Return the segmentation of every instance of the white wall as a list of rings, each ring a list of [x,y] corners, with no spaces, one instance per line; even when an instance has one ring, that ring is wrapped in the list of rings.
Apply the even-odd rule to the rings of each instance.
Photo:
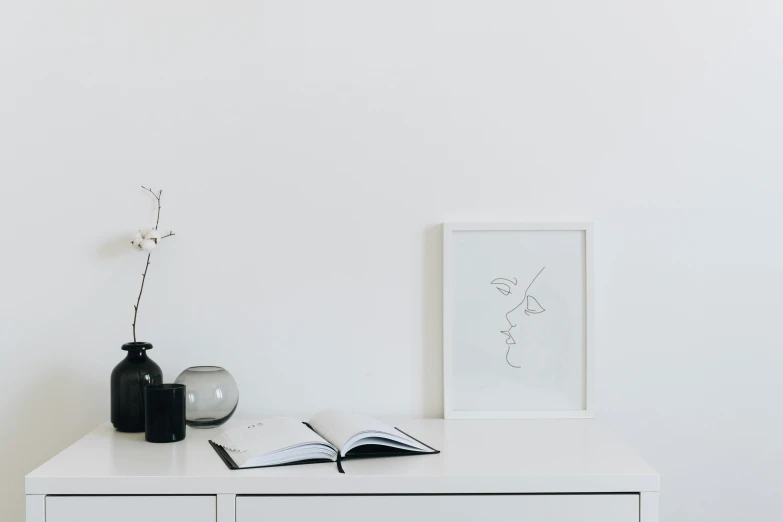
[[[662,519],[670,521],[772,520],[778,513],[783,460],[781,302],[783,287],[781,232],[783,105],[783,4],[777,0],[537,1],[398,0],[393,2],[142,0],[131,2],[41,0],[0,4],[0,274],[0,412],[0,520],[23,520],[23,475],[108,417],[109,370],[122,358],[144,260],[127,245],[129,233],[153,220],[153,203],[137,185],[164,188],[162,227],[177,231],[153,257],[138,326],[169,380],[187,365],[210,363],[229,367],[241,385],[240,415],[310,412],[328,404],[379,414],[441,415],[441,222],[451,220],[508,220],[534,218],[592,218],[597,226],[596,297],[598,413],[662,473]]]

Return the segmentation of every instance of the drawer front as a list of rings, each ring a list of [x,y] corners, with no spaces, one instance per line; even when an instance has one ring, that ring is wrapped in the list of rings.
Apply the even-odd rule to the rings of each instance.
[[[430,522],[434,521],[471,522],[639,522],[639,494],[586,494],[582,495],[527,495],[409,496],[314,496],[264,497],[238,496],[236,500],[236,522],[318,521],[323,522]]]
[[[216,522],[216,496],[46,496],[45,521],[50,522],[168,522],[181,520],[191,522]]]

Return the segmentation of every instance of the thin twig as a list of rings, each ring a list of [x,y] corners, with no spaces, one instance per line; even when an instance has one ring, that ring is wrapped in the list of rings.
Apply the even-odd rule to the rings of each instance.
[[[161,237],[160,239],[161,239],[176,235],[173,231],[172,231],[167,234]]]
[[[136,305],[134,305],[134,318],[132,326],[133,328],[133,336],[134,344],[136,341],[136,324],[138,309],[143,290],[144,285],[146,278],[148,268],[150,264],[150,258],[151,254],[148,255],[142,280],[140,292],[138,296]]]
[[[133,339],[136,343],[136,323],[139,305],[142,295],[150,260],[151,253],[148,253],[148,255],[143,276],[139,296],[138,294],[137,302],[134,306],[134,319],[132,324],[133,332]],[[156,194],[152,189],[142,186],[143,189],[148,191],[156,198],[158,206],[157,213],[157,218],[155,228],[157,230],[159,223],[161,207],[161,203],[160,202],[162,194],[162,189]],[[171,231],[166,237],[173,235],[176,235]]]
[[[142,186],[140,186],[144,189],[150,192],[157,200],[158,204],[157,217],[156,224],[154,228],[157,230],[159,222],[160,216],[161,206],[160,202],[162,194],[162,188],[157,195],[152,189]]]

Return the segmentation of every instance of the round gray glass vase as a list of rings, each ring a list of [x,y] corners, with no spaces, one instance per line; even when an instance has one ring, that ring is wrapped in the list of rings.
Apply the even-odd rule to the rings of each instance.
[[[186,385],[186,424],[193,428],[212,428],[222,425],[232,416],[238,406],[239,392],[237,383],[228,371],[221,367],[215,366],[196,366],[185,369],[176,379],[174,383]]]

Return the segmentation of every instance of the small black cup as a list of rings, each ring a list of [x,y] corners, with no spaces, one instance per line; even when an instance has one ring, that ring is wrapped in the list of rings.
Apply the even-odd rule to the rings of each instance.
[[[145,407],[145,440],[148,442],[163,443],[181,441],[186,437],[185,410],[186,385],[182,384],[154,384],[144,387]]]

